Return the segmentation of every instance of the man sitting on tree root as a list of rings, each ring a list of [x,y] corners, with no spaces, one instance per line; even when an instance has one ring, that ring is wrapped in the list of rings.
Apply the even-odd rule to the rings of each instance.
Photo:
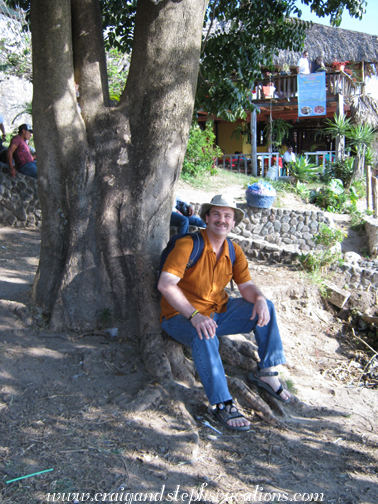
[[[158,283],[158,289],[163,295],[161,303],[161,323],[163,330],[180,343],[191,347],[193,360],[216,418],[226,427],[235,430],[248,430],[251,423],[238,412],[232,401],[219,351],[218,337],[231,334],[247,333],[254,330],[260,360],[258,372],[248,375],[251,381],[281,401],[289,403],[291,399],[290,393],[282,387],[274,367],[286,362],[279,332],[273,303],[267,300],[251,279],[247,260],[239,245],[231,243],[235,250],[235,254],[230,254],[227,234],[244,219],[244,212],[236,206],[235,202],[223,195],[219,195],[201,206],[200,217],[207,223],[207,228],[201,231],[204,241],[204,249],[200,257],[193,267],[187,267],[193,245],[193,239],[189,235],[178,240],[166,259]],[[229,298],[224,289],[231,279],[235,280],[241,294],[242,298]],[[229,258],[234,255],[234,264]]]

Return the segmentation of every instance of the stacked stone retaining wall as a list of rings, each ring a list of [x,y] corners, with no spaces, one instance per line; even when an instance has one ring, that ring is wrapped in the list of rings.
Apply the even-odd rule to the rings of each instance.
[[[252,240],[264,240],[269,243],[279,246],[293,245],[296,250],[307,251],[317,248],[313,238],[319,231],[319,225],[324,224],[329,226],[334,224],[324,214],[324,212],[306,211],[273,208],[269,209],[263,209],[251,207],[244,205],[239,205],[244,211],[246,216],[242,223],[233,230],[233,233],[241,237]]]
[[[314,237],[319,232],[319,227],[322,223],[330,227],[334,227],[334,221],[321,212],[281,209],[262,209],[250,207],[246,205],[237,205],[245,211],[246,216],[240,225],[233,229],[230,235],[231,239],[240,245],[244,251],[248,259],[278,263],[292,263],[297,260],[299,254],[322,249],[320,245],[315,246]],[[364,290],[373,289],[378,291],[378,259],[367,259],[354,252],[341,253],[341,261],[333,266],[333,271],[344,276],[346,288]],[[376,231],[370,231],[374,224],[378,229],[378,219],[369,218],[366,231],[368,235],[378,236]],[[192,203],[197,215],[201,205]],[[178,231],[173,228],[173,233]],[[196,227],[189,230],[194,231]],[[375,243],[377,245],[378,237]]]
[[[314,237],[318,232],[319,226],[323,223],[330,227],[334,225],[331,219],[320,212],[283,209],[261,209],[239,205],[245,212],[245,217],[241,224],[232,230],[230,237],[240,245],[249,259],[280,263],[291,263],[296,260],[299,254],[309,252],[321,247],[315,245]],[[9,176],[8,166],[1,163],[0,180],[0,225],[19,227],[41,227],[42,217],[37,191],[37,180],[18,173],[14,179]],[[357,289],[373,289],[378,291],[378,259],[368,260],[353,252],[349,252],[343,255],[343,263],[334,267],[335,271],[344,275],[347,287]],[[192,204],[197,215],[200,205]],[[175,234],[178,229],[172,228],[171,233]],[[373,221],[371,217],[368,225],[372,226]],[[378,227],[378,219],[374,222]],[[191,232],[197,228],[190,228]]]
[[[42,216],[37,191],[37,181],[30,177],[17,173],[15,178],[10,177],[8,165],[0,163],[0,225],[19,227],[21,228],[28,227],[41,227]]]

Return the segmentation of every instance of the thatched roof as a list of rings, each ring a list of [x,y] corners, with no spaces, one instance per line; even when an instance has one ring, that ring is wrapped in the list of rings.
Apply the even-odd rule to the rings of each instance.
[[[361,62],[370,63],[378,63],[378,37],[371,35],[354,31],[326,26],[314,23],[309,29],[306,38],[304,47],[309,53],[309,60],[312,61],[317,57],[323,53],[325,65],[332,65],[334,60],[341,61],[348,61],[351,63],[357,63]],[[274,57],[274,64],[279,65],[286,63],[291,67],[296,65],[301,53],[292,51],[280,50],[278,57]]]
[[[378,101],[371,97],[367,95],[361,95],[351,98],[350,100],[351,116],[354,122],[358,124],[369,124],[376,128],[378,125]]]

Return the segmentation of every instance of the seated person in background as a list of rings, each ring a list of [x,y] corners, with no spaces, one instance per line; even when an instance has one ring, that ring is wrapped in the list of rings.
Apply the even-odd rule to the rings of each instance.
[[[11,177],[15,177],[16,173],[16,170],[25,175],[35,178],[37,178],[37,168],[35,158],[31,153],[27,142],[31,137],[33,133],[32,127],[27,124],[23,124],[19,127],[18,134],[12,138],[10,145],[8,149],[7,158]],[[13,165],[13,161],[14,159],[15,167]]]
[[[296,158],[295,154],[293,152],[293,148],[290,146],[289,146],[287,151],[284,153],[283,158],[283,174],[285,174],[286,176],[287,170],[287,164],[291,162],[294,162]]]
[[[206,224],[198,217],[194,216],[194,210],[192,206],[185,202],[177,195],[175,202],[174,207],[172,211],[170,225],[178,227],[178,234],[188,233],[190,225],[198,227],[206,228]]]

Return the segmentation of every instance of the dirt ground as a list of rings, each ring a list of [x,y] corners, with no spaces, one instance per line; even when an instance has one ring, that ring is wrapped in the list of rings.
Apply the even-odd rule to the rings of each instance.
[[[249,410],[243,410],[253,424],[247,433],[228,432],[212,418],[205,401],[193,401],[186,405],[195,420],[195,425],[188,424],[180,404],[168,395],[162,403],[154,400],[158,386],[147,372],[140,358],[136,341],[121,334],[114,336],[106,332],[95,334],[51,333],[44,324],[44,317],[30,303],[30,290],[37,267],[40,239],[39,231],[1,228],[0,236],[0,503],[16,504],[59,502],[183,502],[224,503],[297,501],[354,504],[374,504],[378,503],[377,428],[378,391],[363,385],[361,365],[356,358],[357,342],[352,340],[342,322],[322,300],[316,287],[292,267],[251,262],[250,266],[254,280],[275,304],[288,364],[282,368],[282,377],[290,383],[299,401],[278,410],[275,403],[266,398],[279,420],[278,425],[271,425]],[[147,408],[130,407],[134,398],[143,395],[146,389],[151,400]],[[189,189],[180,183],[189,201],[201,203],[210,196],[199,191],[188,195]],[[9,481],[41,471],[49,472],[16,481]],[[288,209],[300,202],[289,200]],[[240,187],[228,189],[239,195]],[[183,394],[188,388],[181,383]]]

